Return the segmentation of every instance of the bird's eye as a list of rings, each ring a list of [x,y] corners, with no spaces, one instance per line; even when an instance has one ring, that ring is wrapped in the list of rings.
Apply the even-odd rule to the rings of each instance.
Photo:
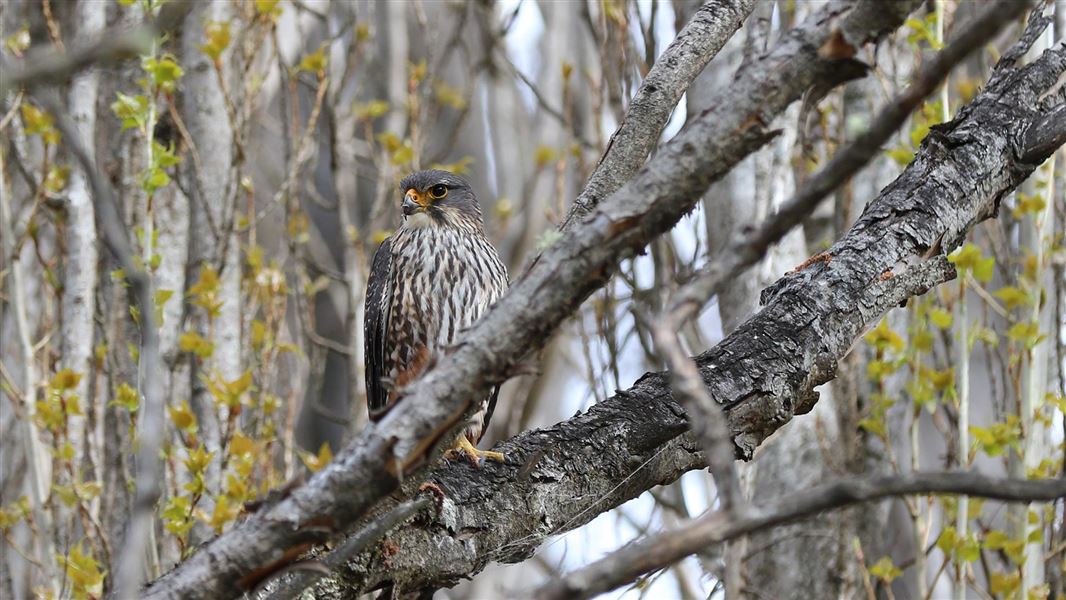
[[[448,187],[443,184],[438,184],[430,188],[430,196],[434,199],[439,199],[443,198],[447,195],[448,191]]]

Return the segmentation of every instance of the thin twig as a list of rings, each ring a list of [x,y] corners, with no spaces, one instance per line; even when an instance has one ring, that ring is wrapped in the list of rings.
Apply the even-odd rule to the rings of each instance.
[[[149,537],[156,502],[159,498],[162,478],[162,467],[159,456],[164,428],[163,393],[158,331],[155,320],[150,278],[135,259],[127,233],[127,229],[119,213],[113,191],[88,152],[77,128],[52,94],[36,94],[36,99],[54,117],[56,128],[61,132],[69,150],[73,153],[90,181],[98,230],[103,233],[103,240],[122,268],[140,310],[141,339],[139,380],[143,383],[143,402],[141,412],[135,478],[135,495],[116,571],[115,587],[116,597],[123,598],[131,597],[143,580],[141,568]]]
[[[989,477],[975,473],[942,472],[844,479],[797,492],[774,502],[751,508],[746,514],[740,516],[723,511],[711,512],[680,527],[634,543],[562,578],[554,580],[537,590],[533,596],[539,600],[588,598],[626,584],[643,574],[662,568],[708,546],[833,509],[894,496],[938,493],[967,495],[1012,502],[1049,502],[1066,496],[1066,479],[1030,480]]]
[[[816,208],[821,199],[838,187],[879,154],[882,145],[901,127],[908,116],[946,77],[954,66],[1025,10],[1030,3],[1013,0],[999,0],[966,26],[954,40],[921,68],[911,84],[888,104],[873,122],[868,130],[842,149],[817,173],[806,180],[801,188],[773,215],[764,220],[758,228],[734,233],[728,246],[713,260],[701,268],[693,280],[678,292],[671,310],[678,322],[682,323],[695,316],[711,296],[718,293],[722,285],[761,259],[771,244],[775,243]]]

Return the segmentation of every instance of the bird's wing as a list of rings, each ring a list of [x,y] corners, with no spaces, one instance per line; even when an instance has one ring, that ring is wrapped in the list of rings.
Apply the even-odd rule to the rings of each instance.
[[[499,385],[492,388],[487,404],[481,426],[479,439],[473,442],[478,443],[488,430],[489,424],[494,412],[496,405],[500,389]]]
[[[390,276],[392,262],[391,239],[385,239],[374,255],[368,281],[365,309],[364,331],[365,347],[365,374],[368,410],[372,419],[388,406],[388,392],[383,381],[386,376],[386,347],[391,309]]]

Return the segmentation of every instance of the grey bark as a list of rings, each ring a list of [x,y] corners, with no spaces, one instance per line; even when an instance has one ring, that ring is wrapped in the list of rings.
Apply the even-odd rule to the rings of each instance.
[[[210,332],[201,308],[192,314],[190,329],[215,342],[214,354],[202,365],[194,364],[190,370],[191,406],[197,415],[201,438],[207,450],[221,457],[220,414],[215,402],[208,394],[201,376],[216,373],[229,381],[240,376],[241,334],[239,245],[231,226],[235,217],[233,202],[233,132],[227,113],[223,93],[210,58],[201,49],[205,26],[208,21],[225,21],[230,15],[230,3],[217,0],[212,2],[195,3],[184,20],[181,43],[181,63],[186,70],[181,87],[181,100],[186,127],[203,165],[201,188],[191,158],[182,165],[191,204],[187,284],[196,283],[204,266],[220,271],[219,297],[223,304]],[[220,482],[218,462],[212,460],[207,481]],[[229,64],[228,53],[223,56],[223,65]],[[220,237],[212,235],[216,229]]]
[[[1002,63],[983,92],[952,121],[934,129],[913,163],[877,197],[852,229],[828,251],[832,259],[787,276],[764,293],[765,307],[717,346],[695,358],[705,382],[727,411],[739,458],[748,457],[756,445],[794,415],[808,411],[818,396],[812,388],[832,378],[835,364],[886,310],[951,278],[955,271],[944,258],[976,224],[996,214],[1000,200],[1032,171],[1034,163],[1019,163],[1021,132],[1066,100],[1066,90],[1053,87],[1066,68],[1066,45],[1061,44],[1034,63],[1021,68]],[[542,540],[581,524],[592,510],[604,511],[629,497],[631,480],[664,482],[678,476],[677,464],[663,472],[656,466],[639,467],[651,452],[677,458],[682,449],[698,462],[679,407],[672,400],[664,373],[648,374],[628,390],[555,427],[520,435],[498,447],[516,460],[477,471],[461,465],[441,465],[428,478],[440,484],[458,509],[422,524],[406,526],[390,537],[404,552],[387,559],[373,554],[355,559],[342,573],[345,591],[364,591],[391,579],[404,590],[446,585],[460,577],[473,575],[487,560],[523,560]],[[602,434],[614,439],[622,454],[605,453],[597,441]],[[547,488],[553,498],[582,498],[586,501],[546,504],[539,500]],[[602,483],[592,470],[607,474],[613,485]],[[317,590],[327,595],[338,588],[334,582]],[[588,484],[592,494],[569,487]]]
[[[575,201],[562,226],[564,231],[587,216],[598,203],[612,194],[637,173],[657,144],[674,108],[689,85],[741,26],[754,7],[754,0],[709,0],[700,7],[659,58],[629,104],[628,113],[619,128],[612,136],[597,168],[582,192]]]
[[[195,596],[229,596],[239,593],[241,575],[273,562],[298,540],[324,540],[331,532],[301,526],[311,518],[323,519],[343,530],[426,462],[444,444],[475,396],[506,377],[525,354],[542,346],[552,331],[586,298],[608,280],[622,258],[631,256],[656,236],[670,229],[694,204],[707,185],[772,136],[765,125],[813,84],[833,86],[861,71],[851,61],[821,57],[817,50],[835,35],[858,47],[897,28],[914,3],[893,3],[890,8],[875,2],[835,2],[795,29],[721,95],[721,101],[667,145],[637,177],[596,208],[580,225],[570,229],[476,326],[454,350],[410,388],[408,396],[385,419],[369,428],[322,472],[279,504],[261,511],[207,545],[147,590],[148,597]],[[743,456],[748,456],[758,442],[792,416],[792,398],[774,402],[761,396],[754,383],[761,382],[765,393],[779,391],[783,380],[814,381],[827,377],[827,357],[820,358],[815,376],[806,377],[820,351],[770,381],[763,369],[782,360],[754,364],[754,371],[730,373],[737,381],[714,392],[722,398],[730,391],[747,390],[753,394],[733,410],[740,423],[752,429],[736,439]],[[864,310],[886,309],[873,300]],[[805,389],[803,399],[814,400]]]
[[[533,596],[539,600],[568,599],[584,599],[619,586],[642,574],[652,571],[706,546],[817,514],[837,507],[894,496],[936,493],[970,495],[1012,502],[1053,501],[1066,495],[1066,479],[1035,480],[990,478],[976,473],[942,472],[938,473],[911,473],[906,475],[843,479],[797,492],[772,504],[757,506],[737,516],[724,512],[708,513],[683,528],[653,536],[625,548],[565,578],[551,582],[537,590]],[[803,557],[799,560],[813,559],[818,557]]]
[[[102,402],[90,405],[91,364],[94,341],[96,270],[98,256],[96,228],[94,224],[90,182],[84,168],[77,166],[72,167],[68,189],[66,243],[67,253],[64,263],[62,306],[61,352],[64,366],[82,375],[75,392],[84,411],[95,410]],[[98,75],[96,69],[89,69],[73,79],[68,96],[68,104],[70,114],[95,161],[95,149],[91,143],[95,140]],[[78,29],[78,41],[83,43],[96,37],[106,24],[106,6],[87,0],[81,0],[74,11],[81,25]],[[81,449],[87,435],[85,418],[72,416],[68,424],[71,442],[75,448]],[[93,455],[89,463],[100,466],[102,457]],[[102,444],[94,443],[83,447],[94,450],[102,448]],[[93,502],[94,512],[99,508],[98,502]]]

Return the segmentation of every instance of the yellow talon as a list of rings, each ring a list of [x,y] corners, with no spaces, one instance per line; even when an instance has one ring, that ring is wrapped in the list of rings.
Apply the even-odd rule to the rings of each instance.
[[[501,463],[505,463],[505,457],[503,453],[492,451],[484,451],[477,448],[469,441],[465,434],[461,434],[458,438],[454,447],[445,454],[450,459],[456,459],[463,456],[470,460],[476,468],[480,468],[480,460],[493,460]]]

